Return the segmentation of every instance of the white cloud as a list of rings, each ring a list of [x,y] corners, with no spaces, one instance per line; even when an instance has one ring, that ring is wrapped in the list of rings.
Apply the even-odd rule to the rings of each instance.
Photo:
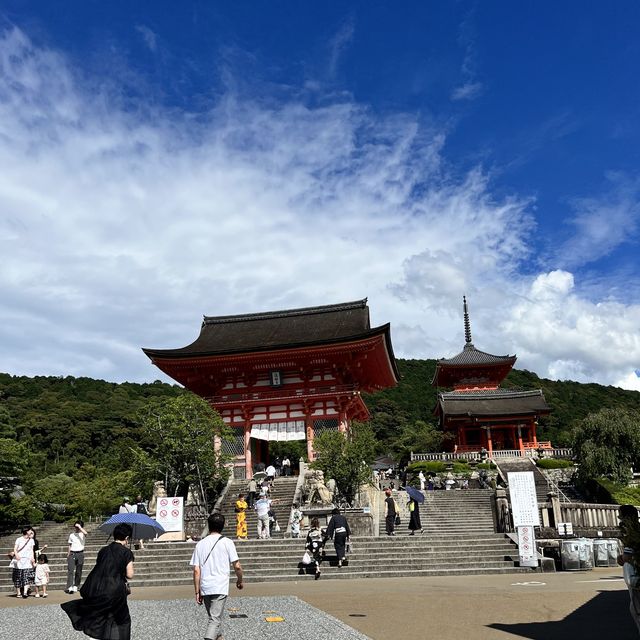
[[[611,173],[609,177],[609,189],[604,193],[595,197],[573,199],[572,204],[575,214],[568,222],[573,227],[571,238],[561,246],[558,255],[558,261],[568,268],[591,263],[609,254],[620,245],[627,242],[638,242],[638,231],[640,223],[640,182],[622,174]]]
[[[478,97],[482,93],[483,87],[482,83],[478,82],[467,82],[454,89],[451,95],[451,99],[454,101],[468,100],[472,100]]]
[[[151,52],[156,52],[157,48],[157,34],[152,30],[148,27],[144,25],[138,25],[134,28],[141,34],[146,46],[147,46]]]
[[[639,326],[637,306],[587,302],[575,294],[571,273],[551,272],[532,279],[518,274],[533,225],[527,198],[494,199],[487,176],[478,168],[459,181],[448,175],[441,160],[444,131],[425,131],[411,114],[378,117],[351,100],[312,109],[294,99],[269,107],[228,94],[209,113],[177,115],[146,104],[121,109],[119,95],[98,89],[101,80],[79,76],[58,53],[35,48],[21,31],[12,30],[0,37],[0,251],[4,258],[0,275],[0,370],[26,374],[90,375],[113,379],[149,380],[160,376],[138,347],[183,347],[197,336],[202,314],[215,315],[331,303],[368,296],[375,325],[390,321],[398,357],[440,357],[453,354],[463,346],[461,299],[464,292],[470,297],[475,344],[495,353],[518,352],[520,363],[544,375],[573,371],[587,379],[614,384],[639,367],[638,345],[631,328]]]

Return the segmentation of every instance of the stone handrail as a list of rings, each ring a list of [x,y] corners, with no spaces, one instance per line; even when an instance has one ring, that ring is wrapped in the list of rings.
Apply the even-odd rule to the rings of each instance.
[[[485,454],[488,459],[497,459],[520,458],[524,457],[533,458],[541,457],[548,458],[571,458],[573,453],[571,448],[563,447],[565,448],[547,448],[543,449],[541,454],[535,449],[529,449],[493,450],[490,454],[487,450]],[[482,454],[480,450],[459,450],[455,452],[410,453],[410,462],[427,461],[453,461],[461,459],[468,460],[482,460]]]

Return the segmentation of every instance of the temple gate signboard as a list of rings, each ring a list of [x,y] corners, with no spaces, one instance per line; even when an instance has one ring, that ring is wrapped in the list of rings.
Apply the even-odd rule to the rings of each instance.
[[[518,533],[518,539],[520,566],[538,567],[534,526],[540,526],[540,518],[533,472],[512,472],[507,474],[512,508],[513,524]]]

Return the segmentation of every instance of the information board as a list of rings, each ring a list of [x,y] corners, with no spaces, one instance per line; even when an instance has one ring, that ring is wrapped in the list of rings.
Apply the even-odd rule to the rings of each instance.
[[[507,474],[512,508],[513,522],[513,527],[530,526],[540,526],[540,518],[533,472],[510,472]]]
[[[162,497],[157,500],[156,521],[163,526],[165,532],[179,532],[183,531],[183,517],[184,513],[182,497]]]
[[[518,534],[519,560],[520,566],[527,567],[537,567],[538,565],[537,554],[535,542],[535,535],[533,526],[519,526],[517,530]]]

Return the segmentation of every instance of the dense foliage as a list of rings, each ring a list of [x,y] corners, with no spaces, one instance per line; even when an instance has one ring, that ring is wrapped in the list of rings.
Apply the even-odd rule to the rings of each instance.
[[[158,465],[158,460],[168,454],[159,450],[147,417],[152,407],[186,395],[184,389],[159,382],[149,384],[113,383],[86,378],[62,377],[24,377],[0,374],[0,479],[0,523],[34,520],[44,517],[70,517],[109,512],[121,501],[123,495],[140,493],[149,496],[152,475],[162,479],[167,474]],[[370,423],[376,454],[391,454],[396,460],[407,460],[410,451],[440,450],[445,446],[443,434],[436,429],[433,411],[438,391],[431,384],[435,369],[435,360],[397,360],[402,380],[398,386],[364,398],[372,415]],[[550,439],[555,446],[572,445],[572,434],[586,417],[602,409],[615,408],[640,412],[640,393],[597,385],[545,380],[527,371],[513,370],[503,386],[529,389],[542,388],[553,414],[541,421],[538,434],[540,440]],[[284,442],[282,452],[296,458],[304,454],[304,442],[294,451]],[[178,471],[190,482],[197,481],[198,469]],[[9,500],[13,477],[25,494],[17,493]],[[57,513],[57,505],[66,505],[66,513]],[[173,483],[184,492],[184,481]]]
[[[575,430],[573,436],[573,443],[574,454],[579,461],[578,476],[583,483],[592,478],[603,476],[615,482],[626,484],[631,477],[632,467],[640,468],[640,412],[617,408],[605,408],[586,417]]]
[[[375,438],[370,425],[354,422],[346,436],[338,431],[325,431],[314,439],[314,449],[318,458],[311,464],[312,468],[320,469],[324,472],[325,480],[332,478],[336,481],[337,487],[340,493],[348,502],[352,503],[360,486],[371,479],[371,471],[368,465],[373,461],[376,447]]]

